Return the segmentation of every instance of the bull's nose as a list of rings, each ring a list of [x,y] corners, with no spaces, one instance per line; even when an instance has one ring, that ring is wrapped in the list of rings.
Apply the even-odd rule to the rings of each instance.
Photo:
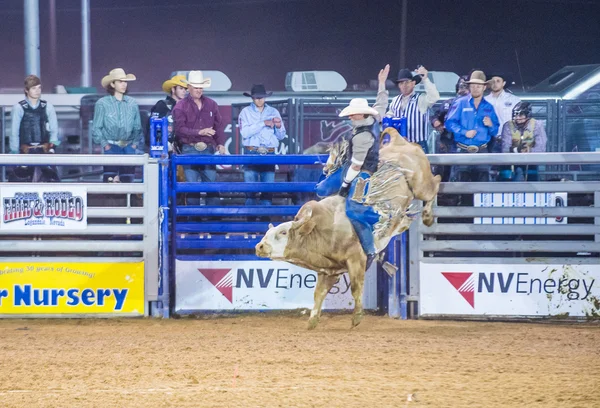
[[[258,256],[264,255],[264,244],[261,242],[259,242],[255,247],[255,251]]]

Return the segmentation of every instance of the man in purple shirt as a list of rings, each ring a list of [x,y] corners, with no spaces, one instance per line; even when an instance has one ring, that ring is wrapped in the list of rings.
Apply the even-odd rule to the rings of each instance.
[[[215,101],[203,95],[203,89],[211,86],[211,79],[203,77],[202,71],[190,71],[187,78],[188,90],[188,96],[177,102],[173,110],[173,116],[175,131],[175,136],[181,147],[182,154],[189,155],[211,155],[216,153],[225,154],[225,143],[224,124],[217,105]],[[187,165],[183,166],[187,182],[216,182],[216,166],[200,165]],[[207,193],[207,199],[206,204],[212,206],[219,205],[219,198],[218,193]],[[198,196],[188,194],[187,203],[193,205],[199,205],[200,201]]]

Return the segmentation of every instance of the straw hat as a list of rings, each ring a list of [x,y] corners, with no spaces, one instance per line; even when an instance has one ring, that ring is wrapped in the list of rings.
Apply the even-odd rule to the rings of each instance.
[[[371,107],[369,105],[367,100],[363,98],[355,98],[350,101],[348,106],[343,109],[339,115],[339,117],[343,117],[356,114],[374,115],[372,116],[378,115],[378,111]]]
[[[173,87],[180,86],[184,88],[187,88],[187,84],[186,77],[183,75],[177,75],[162,83],[162,89],[165,93],[170,94],[171,94],[171,90]]]
[[[487,85],[489,82],[486,78],[485,72],[477,70],[472,72],[470,78],[466,83],[467,84],[474,84]]]
[[[131,74],[126,74],[122,68],[116,68],[111,70],[108,75],[103,77],[101,83],[102,87],[106,89],[111,83],[117,80],[122,81],[135,81],[136,79],[135,75]]]

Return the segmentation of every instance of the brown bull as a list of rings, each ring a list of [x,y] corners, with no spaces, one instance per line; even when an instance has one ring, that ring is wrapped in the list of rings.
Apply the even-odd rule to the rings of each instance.
[[[314,294],[314,304],[309,321],[309,330],[316,327],[320,317],[322,304],[327,294],[343,273],[348,272],[353,297],[355,301],[352,322],[353,327],[359,324],[364,314],[362,300],[366,262],[366,256],[352,225],[346,214],[345,198],[338,196],[330,196],[318,202],[311,201],[302,206],[294,221],[283,223],[274,228],[271,224],[265,236],[255,247],[257,256],[286,261],[317,272],[318,278]],[[423,213],[424,223],[431,225],[433,218],[431,207],[439,187],[440,178],[432,175],[427,158],[420,147],[407,142],[393,129],[387,129],[383,132],[391,135],[391,142],[380,149],[380,167],[370,180],[369,193],[366,197],[366,202],[381,211],[382,217],[375,229],[375,245],[377,252],[382,251],[393,237],[408,229],[412,220],[407,214],[407,210],[414,197],[426,201],[426,208]],[[336,158],[332,153],[327,166],[334,166]]]
[[[423,222],[426,226],[431,226],[434,220],[432,207],[434,200],[438,192],[441,179],[440,175],[433,176],[430,164],[424,151],[418,144],[409,142],[405,139],[393,128],[390,127],[383,130],[380,139],[381,141],[386,134],[390,134],[390,143],[380,145],[379,157],[380,163],[391,162],[395,162],[400,164],[404,170],[404,175],[413,192],[414,197],[425,202],[421,215]]]
[[[275,260],[283,260],[317,272],[318,278],[314,294],[314,303],[309,322],[309,329],[315,328],[319,320],[322,304],[327,294],[345,271],[349,273],[352,295],[355,301],[352,325],[355,326],[359,324],[363,316],[362,296],[366,263],[366,256],[351,223],[345,214],[345,198],[338,196],[331,196],[319,202],[311,201],[303,205],[293,221],[280,224],[276,227],[271,226],[262,240],[256,246],[256,254],[261,257],[266,257]]]

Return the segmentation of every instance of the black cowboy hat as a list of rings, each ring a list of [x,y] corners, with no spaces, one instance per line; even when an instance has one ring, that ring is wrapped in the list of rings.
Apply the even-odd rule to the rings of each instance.
[[[498,72],[494,72],[490,75],[488,75],[488,78],[492,79],[493,77],[497,77],[501,78],[506,82],[505,87],[507,88],[514,84],[514,82],[512,76],[506,73]]]
[[[395,82],[397,84],[402,81],[406,81],[408,80],[415,81],[415,84],[419,84],[422,80],[422,76],[418,74],[413,76],[411,71],[405,68],[400,70],[398,74],[398,78]]]
[[[253,85],[251,89],[250,93],[244,92],[243,95],[254,99],[258,99],[268,97],[272,95],[274,93],[270,92],[267,92],[264,85],[260,84],[256,85]]]

